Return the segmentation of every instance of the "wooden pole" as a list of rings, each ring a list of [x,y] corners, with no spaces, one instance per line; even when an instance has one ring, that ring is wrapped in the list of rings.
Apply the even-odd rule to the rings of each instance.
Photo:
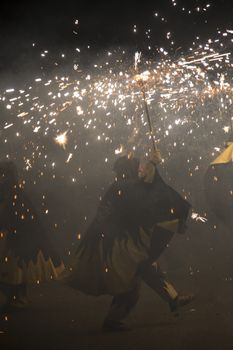
[[[141,89],[143,100],[145,112],[146,115],[149,128],[149,130],[152,142],[152,146],[154,151],[157,150],[155,143],[153,132],[150,116],[149,111],[148,105],[146,99],[145,90],[143,82],[140,82],[139,84]]]

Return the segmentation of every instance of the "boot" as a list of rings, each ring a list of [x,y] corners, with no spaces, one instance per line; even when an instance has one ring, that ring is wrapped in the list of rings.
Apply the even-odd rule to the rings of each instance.
[[[177,296],[174,300],[170,301],[169,305],[170,309],[171,312],[175,312],[179,311],[180,308],[192,302],[194,298],[194,295],[185,295],[183,296]]]

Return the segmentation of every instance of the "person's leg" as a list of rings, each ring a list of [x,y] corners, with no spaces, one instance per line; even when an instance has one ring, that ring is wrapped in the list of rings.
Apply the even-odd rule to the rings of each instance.
[[[148,262],[144,264],[143,265],[140,270],[140,274],[144,282],[156,292],[164,301],[169,303],[171,301],[175,299],[178,295],[178,294],[174,287],[165,279],[165,275],[161,270],[159,266],[156,262],[152,264]]]
[[[13,290],[13,294],[14,294],[10,304],[10,306],[18,308],[23,308],[27,306],[28,304],[28,292],[27,285],[25,284],[21,284],[16,286],[15,287]]]
[[[193,295],[179,296],[173,285],[166,280],[164,273],[160,269],[159,265],[155,261],[152,265],[150,262],[146,262],[141,266],[140,270],[140,274],[144,282],[150,287],[168,304],[171,311],[173,312],[177,311],[181,307],[189,303],[194,299]]]
[[[122,322],[128,315],[137,302],[139,297],[139,286],[138,284],[135,288],[126,293],[114,296],[107,316],[104,321],[103,326],[104,329],[112,331],[116,330],[117,331],[123,330],[127,330],[123,323]]]
[[[9,308],[14,307],[21,308],[25,307],[28,303],[27,287],[26,284],[23,284],[17,285],[0,283],[0,288],[5,297],[5,303],[4,308]]]
[[[5,300],[3,305],[1,305],[1,312],[4,312],[8,310],[11,303],[13,299],[14,295],[14,285],[4,283],[0,283],[0,289],[3,295]]]

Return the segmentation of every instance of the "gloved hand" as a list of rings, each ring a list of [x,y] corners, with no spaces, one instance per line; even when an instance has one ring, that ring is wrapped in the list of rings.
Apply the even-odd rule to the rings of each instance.
[[[153,151],[150,156],[150,161],[156,165],[162,162],[161,154],[159,150],[158,149],[154,151]]]

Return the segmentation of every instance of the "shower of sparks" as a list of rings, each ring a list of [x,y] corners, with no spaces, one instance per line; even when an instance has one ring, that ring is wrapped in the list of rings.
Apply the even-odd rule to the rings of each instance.
[[[150,42],[147,52],[136,52],[134,56],[125,49],[118,48],[104,53],[83,67],[81,57],[85,57],[89,48],[85,49],[76,48],[69,67],[50,75],[36,76],[21,88],[9,86],[0,91],[0,104],[4,111],[4,117],[1,121],[1,159],[14,159],[23,172],[24,185],[35,185],[42,184],[44,178],[53,183],[62,178],[74,186],[81,184],[88,191],[88,180],[93,174],[101,176],[109,167],[118,155],[126,151],[135,153],[140,156],[148,156],[151,146],[147,120],[145,116],[140,83],[143,84],[156,141],[161,150],[163,161],[161,166],[169,180],[176,182],[185,198],[190,199],[193,193],[191,182],[201,175],[209,162],[219,153],[218,148],[225,139],[225,134],[230,132],[233,112],[232,108],[233,94],[233,66],[230,49],[233,39],[233,30],[229,29],[223,32],[219,31],[203,44],[198,37],[186,52],[174,53],[174,33],[167,29],[166,39],[172,50],[154,47]],[[184,179],[174,179],[169,171],[174,165],[182,167]],[[155,18],[167,23],[166,18],[156,13]],[[193,11],[206,12],[210,4]],[[41,60],[50,53],[45,49],[41,55]],[[193,220],[205,221],[203,217],[198,215]],[[177,7],[179,3],[172,0],[172,6]],[[148,39],[151,34],[149,29],[146,34]],[[60,57],[65,58],[66,54],[61,52]],[[190,9],[181,9],[189,14]],[[63,147],[58,150],[55,143]],[[77,19],[75,25],[80,25]],[[179,158],[177,165],[177,153]]]
[[[63,76],[56,75],[53,79],[37,78],[27,87],[19,90],[11,88],[3,91],[0,98],[9,119],[2,124],[2,141],[6,150],[13,135],[17,135],[17,142],[22,142],[24,150],[24,162],[32,157],[30,164],[34,163],[36,157],[42,158],[45,151],[45,146],[47,138],[54,138],[56,142],[64,148],[67,146],[67,131],[61,133],[62,129],[69,129],[69,141],[68,154],[73,154],[73,161],[76,153],[80,152],[80,142],[86,147],[91,147],[95,141],[109,145],[108,151],[117,149],[122,144],[130,143],[130,147],[135,149],[139,145],[149,139],[147,124],[144,114],[139,82],[143,84],[156,136],[161,143],[168,142],[167,149],[171,150],[179,146],[184,148],[187,144],[184,135],[177,135],[181,128],[185,130],[188,137],[192,136],[192,142],[196,142],[198,135],[202,137],[209,127],[209,136],[213,131],[216,124],[226,133],[229,126],[229,117],[232,111],[233,92],[232,77],[233,69],[230,52],[223,53],[217,50],[221,48],[221,43],[219,39],[210,41],[201,47],[191,49],[189,54],[174,59],[163,55],[163,51],[153,59],[147,59],[137,52],[135,56],[135,68],[140,63],[143,67],[142,73],[136,74],[133,65],[133,57],[129,57],[126,51],[117,50],[105,56],[111,58],[110,62],[103,57],[103,62],[94,64],[88,71],[81,68],[71,75]],[[36,143],[35,135],[39,135]],[[33,131],[34,137],[29,136]]]

